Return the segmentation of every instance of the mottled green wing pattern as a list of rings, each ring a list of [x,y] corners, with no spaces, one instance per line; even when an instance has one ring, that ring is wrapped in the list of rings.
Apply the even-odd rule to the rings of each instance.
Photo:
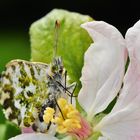
[[[48,65],[44,63],[40,63],[36,62],[35,63],[21,60],[14,60],[7,64],[6,69],[1,75],[0,80],[0,103],[3,105],[6,118],[20,126],[24,126],[29,127],[34,121],[38,116],[38,112],[39,112],[42,105],[48,97],[47,88],[47,79],[46,72],[48,68]]]

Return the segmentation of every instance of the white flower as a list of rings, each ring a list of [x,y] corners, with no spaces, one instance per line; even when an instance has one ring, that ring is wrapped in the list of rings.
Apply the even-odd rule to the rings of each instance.
[[[104,22],[100,21],[95,21],[83,24],[82,27],[86,29],[90,35],[94,40],[94,42],[87,51],[85,55],[85,61],[82,73],[82,77],[81,80],[82,84],[82,88],[79,94],[79,101],[82,106],[86,111],[89,118],[106,109],[109,104],[114,98],[118,93],[120,91],[120,95],[114,107],[111,112],[102,119],[93,129],[95,131],[100,131],[103,136],[101,140],[140,140],[140,21],[137,22],[132,28],[128,29],[124,40],[122,36],[116,28]],[[123,87],[121,91],[121,88],[127,54],[125,47],[127,48],[129,53],[130,63],[127,71],[123,81]]]
[[[126,58],[127,52],[126,54],[125,42],[122,36],[118,30],[114,27],[104,22],[100,21],[95,21],[93,22],[89,22],[82,25],[82,27],[86,29],[94,41],[94,42],[89,48],[85,54],[84,65],[82,72],[81,83],[82,81],[82,88],[79,94],[79,102],[88,114],[90,117],[104,110],[108,105],[114,98],[118,93],[121,87],[124,74]]]
[[[10,139],[11,140],[57,140],[57,138],[53,137],[53,136],[40,133],[37,134],[33,133],[27,133],[25,134],[26,133],[19,135]]]
[[[100,134],[96,137],[99,140],[140,140],[140,21],[137,22],[133,27],[128,30],[124,39],[120,32],[116,28],[109,24],[102,21],[95,21],[91,22],[83,23],[82,27],[87,30],[89,34],[92,38],[94,42],[89,48],[85,54],[84,63],[81,80],[82,84],[82,88],[78,96],[78,100],[80,104],[83,108],[87,114],[86,118],[89,123],[83,120],[83,118],[79,119],[80,115],[76,116],[73,114],[72,118],[74,121],[78,121],[78,125],[83,124],[84,127],[80,126],[79,125],[80,129],[76,127],[70,132],[76,135],[85,138],[89,137],[93,139],[94,134]],[[48,134],[37,134],[23,134],[9,140],[26,140],[30,139],[39,140],[39,138],[42,140],[57,140],[57,138]],[[97,115],[105,110],[108,106],[118,94],[119,93],[116,103],[111,112],[104,117],[98,122],[94,122]],[[130,64],[124,77],[125,70],[125,66],[129,54]],[[65,140],[71,140],[73,137],[66,137]],[[70,104],[63,100],[67,106],[71,106]],[[64,112],[66,116],[71,112]],[[85,128],[89,128],[89,132],[87,133]],[[78,112],[72,107],[72,111]],[[61,120],[62,123],[67,120]],[[61,124],[59,120],[59,128]],[[66,109],[62,107],[61,110]],[[67,126],[69,129],[70,125]],[[123,87],[121,86],[123,82]],[[63,116],[59,115],[61,116],[58,119]]]

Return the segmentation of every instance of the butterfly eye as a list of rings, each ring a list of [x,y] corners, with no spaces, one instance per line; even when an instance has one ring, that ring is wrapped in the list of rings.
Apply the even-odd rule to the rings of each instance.
[[[60,75],[61,73],[62,75],[63,70],[61,67],[59,70]]]
[[[56,72],[57,70],[57,66],[55,65],[53,65],[51,69],[53,71],[51,72]]]

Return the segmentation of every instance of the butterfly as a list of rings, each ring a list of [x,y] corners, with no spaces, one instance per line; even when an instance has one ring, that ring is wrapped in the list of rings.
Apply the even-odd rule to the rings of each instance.
[[[73,94],[76,87],[76,83],[68,84],[67,76],[67,72],[64,67],[63,65],[62,58],[60,57],[54,57],[52,63],[48,64],[39,62],[31,62],[23,60],[13,60],[6,65],[6,70],[1,73],[0,80],[0,104],[3,106],[4,110],[5,117],[9,120],[17,124],[18,126],[23,127],[32,127],[34,131],[44,132],[44,133],[48,131],[51,125],[51,122],[47,124],[43,121],[44,110],[48,107],[54,108],[55,111],[59,110],[61,113],[61,108],[60,110],[58,103],[57,105],[57,100],[61,97],[72,100]]]

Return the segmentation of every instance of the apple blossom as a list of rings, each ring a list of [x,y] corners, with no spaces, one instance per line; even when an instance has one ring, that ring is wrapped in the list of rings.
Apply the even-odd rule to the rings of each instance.
[[[53,108],[45,108],[43,119],[47,124],[49,120],[56,125],[56,132],[61,133],[67,135],[63,139],[67,140],[71,140],[75,137],[76,139],[83,140],[87,139],[88,140],[140,140],[140,74],[140,20],[132,27],[128,30],[124,39],[120,32],[116,28],[109,24],[102,21],[95,21],[91,22],[88,22],[81,25],[89,34],[94,41],[85,53],[84,64],[82,71],[82,75],[81,79],[82,87],[78,95],[78,102],[83,108],[87,115],[84,115],[64,98],[58,99],[58,103],[62,112],[58,112],[55,116]],[[21,140],[27,139],[28,135],[31,139],[39,138],[42,140],[54,140],[59,138],[49,134],[38,134],[34,133],[32,134],[23,134],[11,139],[12,140],[22,139]],[[113,108],[109,114],[102,114],[102,113],[114,99],[117,96],[117,100]],[[126,73],[124,77],[125,70],[125,66],[129,55],[130,62]]]

